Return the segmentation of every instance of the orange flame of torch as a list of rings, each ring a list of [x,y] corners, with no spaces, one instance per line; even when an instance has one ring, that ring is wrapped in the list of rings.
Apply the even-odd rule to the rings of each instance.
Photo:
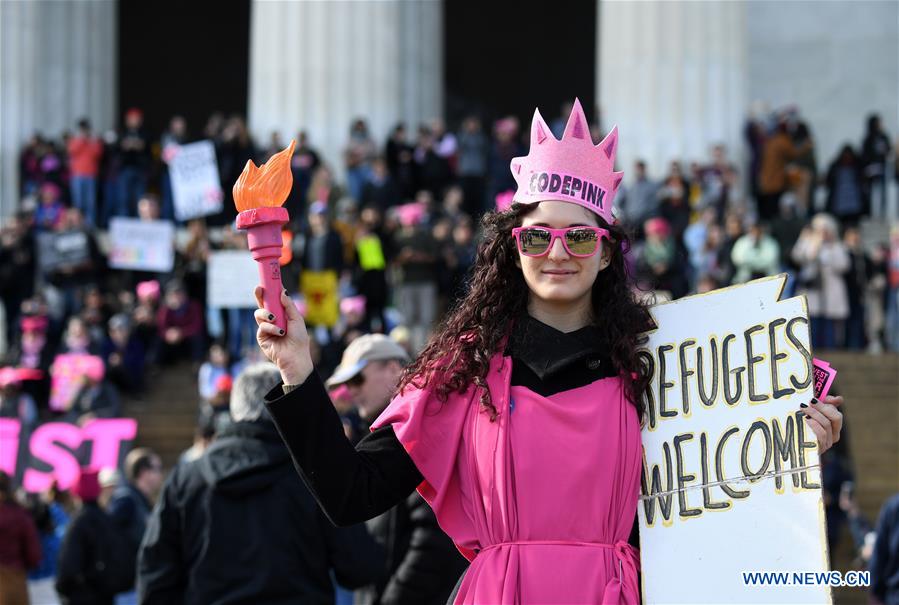
[[[290,192],[293,180],[290,163],[296,144],[293,139],[288,147],[272,156],[269,160],[260,167],[256,167],[252,160],[248,161],[243,171],[233,187],[232,191],[236,207],[239,212],[262,207],[278,207],[282,206]]]

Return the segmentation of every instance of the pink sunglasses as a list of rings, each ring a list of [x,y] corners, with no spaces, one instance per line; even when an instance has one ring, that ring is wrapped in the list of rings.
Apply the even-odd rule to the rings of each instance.
[[[559,229],[539,226],[516,227],[511,231],[515,238],[520,252],[525,256],[538,257],[548,254],[556,238],[560,238],[568,254],[575,257],[589,257],[595,254],[599,249],[599,243],[601,238],[609,239],[609,231],[603,228],[592,226],[576,226]]]

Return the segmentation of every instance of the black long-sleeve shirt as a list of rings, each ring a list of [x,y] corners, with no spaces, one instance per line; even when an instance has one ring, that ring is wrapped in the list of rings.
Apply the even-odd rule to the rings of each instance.
[[[424,479],[390,426],[381,427],[367,435],[353,447],[345,437],[343,426],[320,379],[314,371],[302,385],[284,395],[281,385],[266,395],[266,405],[292,455],[296,468],[329,519],[337,525],[347,525],[373,518],[405,499]],[[563,333],[529,316],[525,316],[515,324],[505,352],[512,357],[511,385],[527,387],[543,397],[576,388],[616,374],[603,336],[595,326],[588,326],[569,333]],[[636,522],[631,535],[631,544],[637,545]]]

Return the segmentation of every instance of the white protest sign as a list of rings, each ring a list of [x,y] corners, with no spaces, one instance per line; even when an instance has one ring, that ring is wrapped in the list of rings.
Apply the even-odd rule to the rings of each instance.
[[[111,268],[163,272],[171,272],[174,262],[174,224],[170,221],[146,221],[138,219],[117,217],[110,220],[109,231],[110,242],[109,257],[109,264]]]
[[[169,152],[170,158],[168,164],[174,201],[176,220],[183,221],[221,212],[223,197],[216,160],[214,145],[209,141],[201,141],[172,148]]]
[[[207,303],[210,307],[229,308],[257,308],[253,292],[259,281],[258,264],[253,260],[250,251],[234,250],[213,252],[209,257],[207,272]]]
[[[658,328],[648,334],[649,340],[641,354],[652,374],[642,441],[644,450],[643,485],[639,514],[643,599],[648,603],[831,603],[830,588],[813,574],[829,572],[816,438],[798,410],[812,399],[812,359],[805,297],[779,300],[786,278],[785,274],[653,306],[651,312]],[[744,573],[787,572],[781,585],[753,583]]]

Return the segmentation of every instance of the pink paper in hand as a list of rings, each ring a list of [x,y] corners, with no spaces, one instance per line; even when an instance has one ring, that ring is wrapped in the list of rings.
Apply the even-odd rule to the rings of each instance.
[[[826,397],[829,391],[837,373],[835,369],[831,367],[829,363],[818,359],[813,359],[814,397],[821,401]]]

